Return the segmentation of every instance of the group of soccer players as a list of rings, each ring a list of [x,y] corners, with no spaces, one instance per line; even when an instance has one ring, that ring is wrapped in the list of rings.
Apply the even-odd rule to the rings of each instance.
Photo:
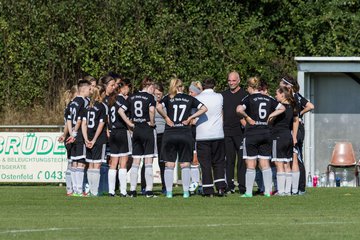
[[[202,122],[211,117],[205,114],[214,106],[201,103],[202,86],[198,83],[188,86],[189,94],[185,93],[186,87],[179,78],[171,78],[167,95],[163,96],[163,87],[148,78],[142,80],[139,91],[131,92],[131,80],[112,73],[100,78],[98,85],[96,79],[89,77],[80,80],[67,93],[64,115],[65,126],[63,135],[58,140],[64,142],[68,153],[69,164],[66,174],[67,195],[72,196],[99,196],[104,190],[100,180],[107,182],[107,195],[114,196],[118,184],[121,197],[136,197],[139,168],[143,160],[142,193],[147,197],[154,197],[153,188],[153,159],[158,157],[164,193],[168,199],[173,197],[173,190],[174,169],[177,161],[180,165],[184,199],[188,198],[199,184],[199,169],[197,160],[194,128],[210,132],[215,129],[196,128],[200,123],[196,121],[200,116],[206,116]],[[299,193],[299,157],[302,151],[298,138],[298,132],[302,115],[313,108],[313,105],[299,94],[297,81],[290,77],[281,78],[279,87],[276,91],[276,99],[269,96],[260,79],[253,77],[247,81],[247,94],[233,110],[242,119],[238,123],[244,133],[241,147],[243,160],[246,164],[245,179],[246,189],[242,197],[252,197],[257,161],[260,166],[264,188],[264,196],[271,196],[273,177],[270,163],[275,162],[277,194],[281,196]],[[226,151],[223,130],[221,126],[222,138],[218,143],[222,146],[220,151]],[[225,196],[227,188],[222,185],[221,189],[217,189],[219,196]],[[88,182],[89,189],[85,194],[84,181]],[[130,176],[130,188],[127,187],[127,177],[128,171]],[[100,170],[103,165],[109,166],[106,172]],[[224,165],[224,176],[227,158],[223,157]],[[228,75],[235,75],[239,73],[233,72]],[[214,194],[203,194],[208,197]]]

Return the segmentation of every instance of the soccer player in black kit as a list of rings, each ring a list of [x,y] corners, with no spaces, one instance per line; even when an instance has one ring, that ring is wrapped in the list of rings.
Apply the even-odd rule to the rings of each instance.
[[[89,165],[87,172],[87,176],[89,184],[90,190],[90,196],[98,196],[98,192],[100,179],[100,168],[101,164],[105,158],[107,137],[106,134],[106,126],[108,109],[106,104],[102,103],[102,96],[100,95],[105,95],[105,88],[100,85],[93,88],[93,92],[90,99],[90,102],[86,109],[86,113],[84,117],[82,123],[82,129],[85,143],[87,148],[86,151],[86,161]]]
[[[153,158],[157,156],[155,124],[155,112],[156,102],[153,95],[154,91],[154,83],[150,78],[145,78],[140,85],[142,90],[128,97],[131,115],[131,119],[134,124],[132,152],[133,156],[133,163],[130,172],[130,191],[129,193],[130,197],[137,197],[136,189],[138,174],[141,158],[144,158],[145,169],[146,191],[145,193],[146,197],[154,197],[153,191]]]
[[[271,153],[272,140],[268,121],[285,111],[285,107],[281,104],[271,97],[264,95],[260,93],[260,79],[253,77],[248,80],[248,89],[249,95],[243,99],[242,104],[237,107],[237,112],[244,117],[247,122],[245,130],[245,137],[243,141],[243,157],[246,161],[246,192],[241,197],[252,197],[252,191],[255,178],[255,170],[258,160],[262,172],[264,183],[264,196],[270,197],[270,194],[272,182],[272,173],[269,162],[272,152]]]
[[[128,159],[131,152],[131,137],[129,129],[135,125],[127,118],[127,114],[129,110],[129,104],[126,100],[124,95],[122,93],[110,96],[109,100],[110,112],[109,116],[110,122],[110,128],[111,130],[109,142],[110,148],[110,167],[108,175],[109,196],[115,196],[116,177],[118,165],[121,165],[118,171],[118,175],[120,187],[120,197],[126,197],[127,195],[126,189],[127,183],[127,168],[126,168]],[[121,82],[119,85],[119,90],[127,86]]]
[[[291,195],[292,176],[291,169],[290,165],[292,160],[293,154],[293,147],[296,142],[297,133],[299,124],[296,107],[296,103],[291,91],[285,87],[279,87],[276,91],[276,96],[277,101],[281,103],[285,108],[285,112],[276,117],[272,124],[271,132],[273,139],[272,162],[275,162],[277,175],[277,195],[282,196],[287,196]]]
[[[292,166],[292,193],[296,195],[297,194],[301,195],[305,193],[306,179],[306,173],[304,164],[303,153],[302,155],[303,148],[303,144],[305,136],[305,131],[303,117],[304,114],[314,109],[314,105],[308,100],[302,96],[299,92],[300,88],[297,80],[290,76],[284,76],[281,80],[279,85],[286,87],[293,92],[295,100],[297,104],[298,115],[299,119],[299,125],[296,142],[294,149],[294,152]]]
[[[207,108],[197,99],[189,95],[183,93],[184,87],[182,81],[179,79],[175,78],[170,80],[169,94],[164,97],[157,106],[157,109],[160,114],[164,118],[166,122],[162,145],[162,157],[165,162],[165,174],[164,174],[166,189],[166,194],[167,198],[173,198],[172,189],[175,163],[177,159],[177,156],[181,166],[183,190],[183,197],[187,199],[190,195],[189,191],[190,181],[190,163],[193,157],[194,140],[192,136],[192,132],[190,123],[192,119],[194,119],[207,111]],[[191,115],[191,110],[194,108],[198,110],[195,113]],[[166,107],[166,113],[162,110]]]
[[[72,143],[71,152],[72,168],[71,177],[73,185],[74,191],[74,196],[83,196],[83,185],[86,151],[85,143],[84,141],[81,126],[82,119],[85,114],[85,109],[88,104],[88,100],[86,99],[90,94],[90,82],[86,80],[78,80],[78,87],[79,95],[73,99],[69,107],[70,113],[67,117],[67,124],[69,132],[70,137],[67,139],[67,143]]]

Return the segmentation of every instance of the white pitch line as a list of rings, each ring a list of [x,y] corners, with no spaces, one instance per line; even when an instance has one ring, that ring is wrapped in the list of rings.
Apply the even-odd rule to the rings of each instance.
[[[17,233],[23,233],[40,232],[46,232],[55,231],[72,230],[77,230],[80,228],[46,228],[42,229],[19,229],[13,230],[1,231],[0,234],[4,234]]]
[[[208,228],[227,227],[231,227],[249,225],[278,225],[279,223],[264,222],[262,223],[257,222],[255,223],[244,223],[222,224],[213,224],[191,225],[159,225],[137,226],[120,226],[115,229],[136,229],[169,228],[199,228],[203,227]],[[9,230],[0,232],[0,234],[22,233],[41,232],[59,231],[68,230],[72,230],[87,229],[85,228],[47,228],[43,229],[29,229]],[[287,225],[340,225],[355,224],[359,224],[359,222],[301,222],[303,223],[297,222],[287,223]]]
[[[278,225],[279,223],[264,222],[262,223],[257,222],[255,223],[243,223],[223,224],[213,224],[193,225],[159,225],[139,226],[123,226],[116,228],[119,229],[139,229],[158,228],[199,228],[203,227],[207,228],[226,227],[231,227],[249,225]],[[294,222],[292,223],[287,223],[287,225],[327,225],[332,224],[336,225],[341,224],[339,225],[356,224],[360,223],[358,222],[304,222],[302,223]]]

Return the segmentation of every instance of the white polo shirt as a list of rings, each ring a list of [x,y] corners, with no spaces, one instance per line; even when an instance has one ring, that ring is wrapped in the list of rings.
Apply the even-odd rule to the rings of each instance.
[[[222,139],[224,138],[223,123],[223,111],[222,113],[223,105],[223,97],[220,93],[216,93],[211,89],[206,89],[196,96],[197,99],[205,105],[208,109],[208,111],[200,116],[196,124],[196,140],[199,141]]]

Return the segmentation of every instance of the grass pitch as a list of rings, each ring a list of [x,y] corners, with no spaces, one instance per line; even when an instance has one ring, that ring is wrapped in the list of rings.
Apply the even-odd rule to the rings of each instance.
[[[274,197],[268,198],[257,196],[250,199],[239,198],[239,194],[232,194],[225,198],[204,198],[200,196],[194,196],[188,199],[183,199],[181,195],[175,195],[173,199],[167,199],[163,196],[151,199],[140,196],[136,198],[112,198],[108,197],[86,198],[66,197],[64,187],[48,186],[0,186],[0,239],[198,239],[218,239],[222,240],[235,239],[358,239],[360,235],[358,228],[360,221],[360,188],[326,188],[308,189],[307,194],[303,196],[281,197]],[[179,194],[182,189],[176,188]]]

